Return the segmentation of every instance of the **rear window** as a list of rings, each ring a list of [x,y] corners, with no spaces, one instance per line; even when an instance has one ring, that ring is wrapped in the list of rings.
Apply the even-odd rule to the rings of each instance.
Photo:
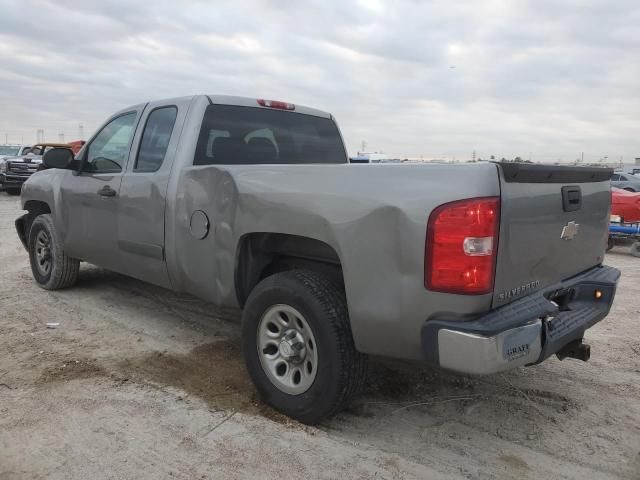
[[[194,165],[231,164],[338,164],[347,162],[346,153],[336,125],[331,119],[283,111],[267,109],[224,105],[209,105],[205,112],[194,159]]]

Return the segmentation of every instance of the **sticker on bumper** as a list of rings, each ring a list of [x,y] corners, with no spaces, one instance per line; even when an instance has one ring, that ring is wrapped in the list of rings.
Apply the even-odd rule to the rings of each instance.
[[[502,349],[503,359],[510,362],[522,357],[529,355],[532,347],[535,343],[540,341],[538,331],[524,327],[514,331],[504,338]]]

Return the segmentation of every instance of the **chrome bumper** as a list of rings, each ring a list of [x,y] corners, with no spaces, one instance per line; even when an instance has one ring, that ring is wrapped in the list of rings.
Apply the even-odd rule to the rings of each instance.
[[[542,321],[538,320],[531,324],[515,328],[509,329],[492,336],[485,336],[442,328],[438,332],[438,349],[439,363],[442,368],[469,374],[490,374],[529,364],[535,363],[542,352],[541,334],[542,330]]]
[[[473,319],[463,318],[457,319],[451,314],[428,319],[423,326],[421,334],[423,354],[427,363],[457,372],[471,374],[490,374],[541,362],[573,342],[582,340],[585,331],[607,316],[614,298],[620,273],[617,269],[606,266],[598,266],[557,284],[531,294]]]

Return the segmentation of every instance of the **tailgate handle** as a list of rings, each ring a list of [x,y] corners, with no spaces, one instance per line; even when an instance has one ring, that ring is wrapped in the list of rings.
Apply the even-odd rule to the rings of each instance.
[[[562,193],[563,209],[566,212],[576,211],[581,208],[581,202],[582,198],[581,194],[581,190],[579,186],[564,186],[561,190]]]

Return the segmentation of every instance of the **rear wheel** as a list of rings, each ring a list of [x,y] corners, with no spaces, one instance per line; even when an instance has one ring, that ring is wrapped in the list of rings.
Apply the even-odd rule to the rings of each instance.
[[[61,242],[56,231],[51,214],[43,214],[35,218],[28,232],[28,242],[31,267],[34,278],[41,287],[50,290],[60,289],[69,287],[76,283],[79,269],[79,260],[71,258],[64,254]]]
[[[21,190],[18,188],[7,188],[6,191],[9,195],[16,196],[20,194]]]
[[[640,241],[635,241],[631,246],[630,253],[635,257],[640,257]]]
[[[316,423],[346,407],[361,388],[365,378],[367,361],[366,356],[356,351],[352,337],[344,292],[327,276],[308,270],[294,270],[275,274],[260,282],[251,293],[244,310],[242,323],[243,349],[247,369],[261,397],[275,409],[304,423]]]

